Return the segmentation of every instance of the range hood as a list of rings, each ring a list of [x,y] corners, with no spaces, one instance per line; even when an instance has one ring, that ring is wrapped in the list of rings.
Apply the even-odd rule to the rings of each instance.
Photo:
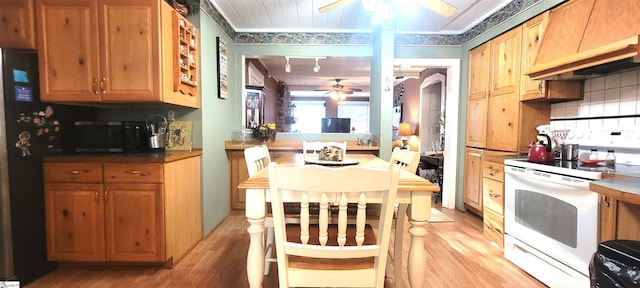
[[[572,0],[550,11],[548,26],[543,36],[535,63],[525,74],[536,80],[556,80],[590,78],[605,75],[609,73],[640,68],[640,1],[636,0]]]

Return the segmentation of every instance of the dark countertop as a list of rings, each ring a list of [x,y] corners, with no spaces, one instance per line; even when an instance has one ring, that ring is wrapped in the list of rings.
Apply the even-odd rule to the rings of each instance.
[[[202,149],[194,149],[191,151],[171,151],[151,152],[129,153],[76,153],[62,154],[43,156],[43,162],[56,163],[84,162],[117,163],[165,163],[203,155],[202,154]]]

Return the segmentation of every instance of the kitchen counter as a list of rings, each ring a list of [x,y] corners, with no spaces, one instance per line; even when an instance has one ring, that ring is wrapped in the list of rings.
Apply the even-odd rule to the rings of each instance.
[[[191,151],[171,151],[151,152],[129,153],[78,153],[60,154],[44,156],[43,159],[43,163],[54,162],[59,163],[72,162],[95,163],[111,163],[115,162],[120,163],[138,163],[142,162],[147,163],[166,163],[202,155],[202,149],[194,149]]]
[[[271,141],[266,144],[270,151],[302,151],[302,144],[303,140],[274,140],[276,141]],[[362,152],[372,151],[377,154],[380,149],[378,145],[362,145],[358,144],[356,140],[346,140],[347,144],[347,154],[351,151],[364,151]],[[229,140],[225,142],[225,150],[243,150],[246,148],[252,147],[257,145],[261,145],[261,143],[256,141],[248,142],[244,144],[242,142]],[[326,141],[341,142],[345,140],[316,140],[319,141]]]
[[[592,181],[589,186],[591,190],[600,194],[616,198],[629,203],[640,204],[640,178],[632,177],[628,178],[610,178]]]

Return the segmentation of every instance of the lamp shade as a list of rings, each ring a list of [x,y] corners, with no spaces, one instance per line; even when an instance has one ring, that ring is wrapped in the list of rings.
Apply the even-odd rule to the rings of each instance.
[[[413,135],[413,132],[410,124],[409,123],[405,123],[403,122],[402,124],[401,122],[397,131],[397,135],[400,136],[409,136]]]

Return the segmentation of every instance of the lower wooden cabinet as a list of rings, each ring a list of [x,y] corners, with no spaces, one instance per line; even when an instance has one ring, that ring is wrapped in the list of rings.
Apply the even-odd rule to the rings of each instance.
[[[192,157],[172,162],[147,164],[127,163],[44,163],[47,248],[48,261],[106,262],[154,262],[170,264],[182,257],[202,239],[200,157]]]
[[[600,195],[601,199],[600,204],[600,241],[620,239],[636,240],[640,241],[640,231],[638,228],[638,223],[640,223],[640,198],[636,197],[627,197],[627,200],[605,195]]]
[[[463,201],[466,209],[473,213],[481,216],[483,208],[482,189],[482,158],[485,151],[481,149],[471,148],[467,147],[465,150],[464,185]]]

